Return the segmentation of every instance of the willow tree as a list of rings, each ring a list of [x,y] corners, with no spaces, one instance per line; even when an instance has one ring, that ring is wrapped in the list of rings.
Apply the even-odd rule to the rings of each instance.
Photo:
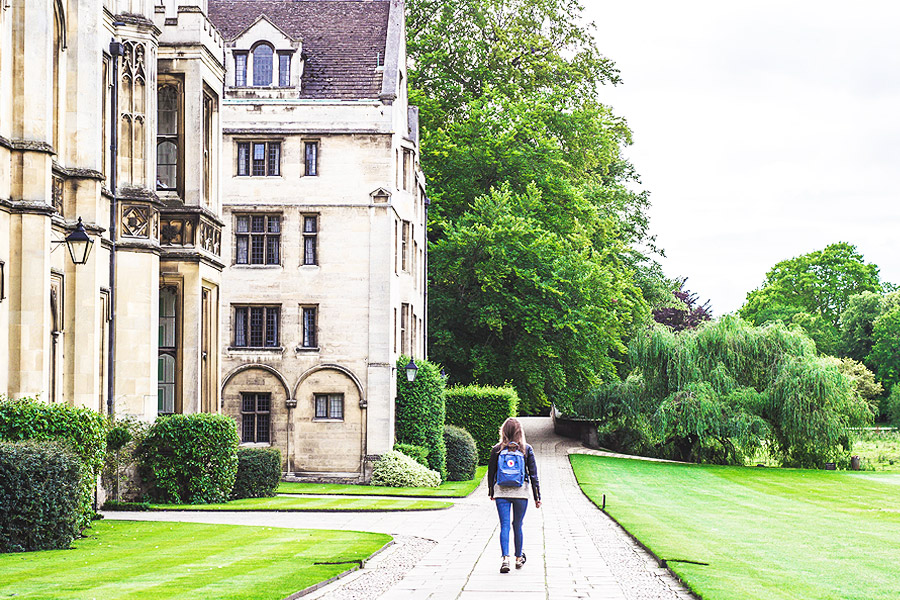
[[[659,326],[635,337],[628,351],[632,371],[625,383],[607,384],[572,407],[572,411],[603,420],[607,443],[630,439],[629,449],[681,460],[739,464],[762,447],[784,465],[812,467],[844,455],[850,450],[850,429],[871,421],[870,405],[854,391],[853,382],[829,359],[817,356],[814,343],[798,329],[788,329],[780,323],[757,328],[736,317],[729,316],[677,335]]]

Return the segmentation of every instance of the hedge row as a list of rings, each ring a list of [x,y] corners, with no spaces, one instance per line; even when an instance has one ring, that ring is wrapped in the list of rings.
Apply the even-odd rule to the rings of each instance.
[[[235,421],[226,415],[216,414],[177,414],[158,418],[148,431],[137,451],[143,483],[148,486],[147,495],[153,501],[163,503],[188,504],[215,503],[227,501],[234,486],[238,463],[237,449],[239,442]]]
[[[68,548],[73,539],[82,531],[79,525],[82,471],[81,459],[67,448],[59,445],[29,441],[13,443],[0,442],[0,552],[19,552]]]
[[[498,442],[500,426],[508,417],[516,417],[519,401],[516,391],[510,387],[497,387],[470,385],[450,388],[446,390],[446,423],[466,429],[474,438],[477,446],[479,464],[488,464],[491,448]]]
[[[237,453],[238,462],[236,478],[231,494],[231,499],[270,497],[274,497],[282,476],[282,463],[280,451],[276,448],[238,448]]]
[[[97,477],[103,467],[106,439],[106,428],[104,418],[96,412],[86,408],[77,408],[62,404],[50,404],[31,398],[12,400],[0,396],[0,440],[15,441],[33,440],[39,442],[56,442],[68,448],[81,462],[79,499],[77,508],[76,523],[79,532],[88,527],[94,514],[93,505]]]
[[[401,356],[397,363],[396,442],[403,444],[422,446],[428,449],[428,467],[440,474],[442,480],[446,480],[445,453],[443,431],[445,420],[444,395],[445,381],[438,366],[428,361],[422,360],[415,361],[418,370],[415,382],[409,382],[405,375],[405,366],[410,360],[408,356]]]

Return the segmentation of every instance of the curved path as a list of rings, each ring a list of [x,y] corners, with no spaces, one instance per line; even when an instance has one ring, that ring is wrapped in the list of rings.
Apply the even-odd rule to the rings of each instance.
[[[554,435],[549,418],[522,418],[528,442],[535,447],[542,490],[542,509],[529,505],[524,529],[527,564],[521,571],[499,574],[498,518],[493,503],[487,499],[485,482],[469,497],[458,501],[450,510],[426,512],[355,513],[249,513],[245,512],[105,513],[106,518],[219,523],[319,529],[337,529],[382,532],[398,536],[396,546],[372,560],[366,568],[307,597],[325,600],[363,599],[400,600],[561,600],[574,598],[620,600],[687,600],[695,597],[580,492],[568,461],[569,452],[585,452],[578,442]]]

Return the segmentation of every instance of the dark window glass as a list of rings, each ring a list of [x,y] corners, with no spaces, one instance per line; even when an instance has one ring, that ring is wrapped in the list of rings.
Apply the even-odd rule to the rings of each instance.
[[[317,164],[318,160],[318,142],[305,142],[305,175],[310,176],[317,176],[318,174]]]
[[[250,173],[250,144],[246,142],[238,143],[238,163],[237,174],[240,176],[248,176]]]
[[[279,85],[282,87],[290,87],[290,68],[291,58],[290,54],[279,54]]]
[[[343,411],[344,399],[343,394],[315,394],[314,398],[315,402],[315,419],[334,419],[341,420],[345,417]]]
[[[264,331],[264,319],[265,309],[261,307],[250,307],[250,325],[249,327],[250,347],[263,347]]]
[[[241,442],[248,442],[265,443],[270,442],[270,411],[271,399],[269,393],[242,393],[242,429]]]
[[[304,216],[303,239],[304,243],[303,256],[303,265],[314,265],[318,264],[317,259],[317,216]]]
[[[302,316],[303,336],[302,343],[303,347],[312,348],[317,347],[316,322],[316,307],[304,307],[302,310]]]
[[[252,174],[255,176],[266,176],[266,158],[265,143],[254,143],[253,146],[252,169]]]
[[[235,86],[246,86],[247,56],[246,54],[235,54]]]
[[[280,239],[281,215],[241,215],[236,217],[235,226],[235,264],[243,264],[276,265],[280,264]]]
[[[279,346],[280,312],[279,307],[235,307],[235,324],[234,329],[235,333],[234,346],[254,348],[275,347]]]
[[[239,347],[247,347],[247,341],[248,309],[245,307],[235,308],[234,346]]]
[[[327,397],[323,395],[316,395],[315,400],[316,407],[315,414],[316,418],[327,418],[327,410],[328,408]]]
[[[265,44],[260,44],[253,52],[253,86],[272,86],[273,53],[273,48]]]
[[[276,176],[280,175],[280,143],[268,143],[268,159],[267,174],[271,176]]]

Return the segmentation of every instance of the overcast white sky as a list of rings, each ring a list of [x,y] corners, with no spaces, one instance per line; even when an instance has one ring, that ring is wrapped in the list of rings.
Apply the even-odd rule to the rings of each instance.
[[[601,100],[627,119],[635,138],[627,153],[652,196],[651,226],[668,258],[661,260],[668,276],[689,276],[687,288],[710,300],[716,316],[736,310],[776,262],[842,241],[854,243],[868,261],[879,265],[883,279],[900,284],[900,20],[900,2],[883,0],[851,2],[793,0],[743,2],[695,0],[584,0],[586,18],[595,22],[600,51],[616,62],[625,83],[601,89]]]

